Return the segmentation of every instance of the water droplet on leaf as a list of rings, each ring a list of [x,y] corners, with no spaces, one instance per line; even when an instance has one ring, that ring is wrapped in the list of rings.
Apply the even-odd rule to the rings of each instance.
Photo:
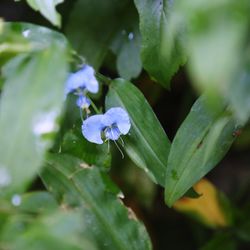
[[[19,206],[21,203],[21,196],[16,194],[15,195],[14,194],[11,200],[11,201],[14,206]]]
[[[128,38],[130,41],[134,39],[134,33],[131,32],[128,34]]]
[[[22,33],[24,37],[28,37],[30,33],[30,30],[28,28],[26,31],[25,29]]]

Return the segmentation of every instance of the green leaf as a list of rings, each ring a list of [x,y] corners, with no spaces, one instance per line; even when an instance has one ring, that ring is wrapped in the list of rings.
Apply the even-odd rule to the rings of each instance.
[[[0,64],[2,65],[12,58],[20,53],[26,53],[36,51],[40,51],[50,47],[52,43],[56,43],[59,46],[64,48],[69,47],[68,43],[64,36],[61,34],[41,26],[34,25],[26,23],[12,22],[5,22],[3,25],[3,31],[0,35],[0,56],[1,54]]]
[[[63,0],[26,0],[29,5],[35,10],[38,11],[47,19],[54,25],[60,27],[61,25],[61,17],[56,10],[56,6],[61,3],[65,1]]]
[[[138,42],[139,37],[138,33],[134,33],[130,32],[128,36],[129,36],[123,44],[117,58],[117,67],[119,75],[123,78],[127,80],[129,80],[132,78],[136,78],[140,74],[142,67],[141,61],[140,58],[140,39]]]
[[[126,15],[126,8],[128,4],[128,0],[124,1],[108,0],[104,1],[94,0],[86,0],[82,1],[77,1],[70,15],[69,21],[66,27],[66,32],[67,36],[72,43],[75,49],[86,58],[87,62],[93,66],[97,69],[100,67],[109,48],[111,42],[118,30],[122,28],[120,23],[124,12]],[[101,24],[101,30],[99,29]]]
[[[122,30],[118,30],[118,31],[112,42],[110,47],[112,51],[117,57],[116,62],[116,66],[119,74],[123,79],[129,80],[133,78],[137,78],[141,72],[142,68],[142,64],[140,56],[141,40],[141,35],[139,31],[139,19],[137,11],[133,4],[130,8],[126,9],[126,14],[122,20],[120,20],[121,24],[120,25]]]
[[[177,199],[178,199],[199,180],[213,168],[223,157],[229,149],[234,139],[233,133],[236,126],[235,122],[231,116],[226,114],[225,109],[221,106],[213,107],[213,109],[207,107],[207,96],[201,96],[193,106],[189,114],[177,132],[171,147],[168,160],[168,165],[166,173],[165,200],[168,205],[172,206]]]
[[[109,151],[108,153],[108,148],[107,144],[99,145],[94,144],[87,141],[83,136],[80,130],[81,129],[76,128],[71,131],[67,132],[64,137],[63,140],[61,147],[61,152],[67,154],[77,157],[82,160],[88,164],[93,165],[95,165],[99,167],[103,167],[107,170],[110,167],[111,163],[111,155]]]
[[[108,187],[107,182],[108,178],[105,174],[101,173],[97,167],[82,166],[82,161],[74,157],[61,154],[57,155],[50,155],[48,162],[42,174],[43,181],[51,192],[62,202],[62,206],[66,206],[69,208],[74,207],[81,211],[83,215],[83,220],[77,222],[85,226],[83,234],[88,238],[92,239],[99,247],[98,249],[119,249],[123,250],[132,249],[151,249],[151,244],[145,229],[142,224],[135,219],[131,213],[123,205],[118,197],[118,193],[109,187],[112,182],[108,181]]]
[[[20,196],[21,200],[20,198],[21,203],[18,207],[18,211],[19,210],[26,213],[30,213],[41,214],[41,213],[50,211],[54,210],[58,208],[58,205],[56,201],[52,195],[50,193],[42,191],[38,191],[34,192],[26,193],[24,195]]]
[[[5,181],[1,187],[6,187],[10,193],[16,191],[21,192],[30,179],[34,176],[41,165],[46,150],[52,146],[55,132],[59,130],[58,119],[64,100],[64,83],[67,73],[67,56],[68,50],[61,41],[54,40],[50,45],[30,54],[23,54],[16,57],[10,61],[3,69],[3,76],[5,81],[1,97],[0,122],[0,140],[2,147],[0,147],[0,170],[5,174]],[[34,31],[36,26],[32,26]],[[23,26],[19,24],[18,27]]]
[[[231,105],[236,117],[244,123],[248,120],[250,115],[249,106],[249,97],[247,94],[249,89],[247,72],[242,72],[245,67],[247,60],[249,63],[249,53],[245,52],[249,50],[248,34],[250,2],[245,0],[235,1],[231,0],[225,1],[193,1],[191,2],[183,0],[184,1],[177,1],[174,9],[175,23],[175,28],[185,30],[185,39],[183,39],[188,55],[189,60],[187,66],[195,87],[200,91],[206,91],[210,93],[210,98],[216,97],[219,101],[222,99],[226,100]]]
[[[46,214],[33,216],[33,214],[17,214],[10,217],[7,225],[5,226],[4,231],[0,237],[0,244],[3,249],[14,249],[12,250],[25,249],[39,250],[46,249],[50,250],[59,249],[66,250],[70,249],[75,250],[96,250],[96,249],[85,236],[81,235],[82,229],[82,225],[78,223],[82,219],[82,215],[76,211],[62,211],[58,209]]]
[[[241,72],[238,73],[236,77],[234,77],[229,86],[227,96],[229,103],[230,101],[230,106],[235,115],[236,118],[240,120],[242,124],[246,124],[250,117],[250,63],[247,68],[243,68]]]
[[[185,63],[186,57],[180,45],[179,39],[179,35],[174,33],[170,26],[170,20],[171,11],[173,3],[169,0],[134,0],[139,13],[140,19],[140,29],[142,37],[142,45],[141,56],[144,67],[152,77],[154,79],[160,83],[165,87],[169,87],[171,78],[177,71],[179,67]]]
[[[132,126],[129,134],[124,137],[125,146],[124,148],[128,155],[135,163],[135,164],[144,169],[154,182],[164,186],[165,182],[165,174],[167,165],[167,161],[170,147],[170,143],[161,125],[150,106],[141,92],[131,83],[122,79],[117,79],[111,83],[108,94],[106,98],[106,110],[110,108],[119,106],[124,108],[128,112]]]

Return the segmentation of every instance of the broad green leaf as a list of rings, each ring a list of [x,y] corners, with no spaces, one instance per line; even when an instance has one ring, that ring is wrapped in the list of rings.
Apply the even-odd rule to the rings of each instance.
[[[170,143],[161,125],[150,106],[141,92],[131,83],[122,79],[117,79],[111,83],[108,94],[106,98],[106,110],[112,107],[123,107],[128,112],[132,126],[129,134],[123,137],[125,144],[124,148],[128,155],[135,163],[135,164],[144,169],[154,182],[164,186],[165,184],[165,174],[167,165],[167,161],[170,147]]]
[[[140,29],[142,37],[142,45],[141,56],[144,67],[152,77],[154,79],[160,83],[165,87],[169,87],[171,78],[177,71],[179,67],[185,63],[186,57],[180,44],[179,35],[174,33],[170,26],[170,21],[169,21],[172,9],[173,1],[167,0],[134,0],[136,6],[138,10],[140,18]]]
[[[178,199],[199,180],[213,168],[224,156],[229,149],[234,139],[233,132],[237,126],[231,115],[227,114],[223,106],[217,106],[212,109],[207,107],[208,98],[204,95],[198,99],[196,103],[193,106],[189,114],[177,132],[172,144],[169,155],[166,175],[165,198],[166,203],[171,207],[177,199]]]
[[[54,25],[60,27],[61,25],[61,17],[56,10],[56,6],[61,3],[65,1],[63,0],[26,0],[29,5],[35,10],[38,11],[47,19]]]
[[[65,134],[61,147],[61,152],[65,154],[69,154],[78,158],[81,159],[88,164],[93,165],[95,165],[99,167],[104,167],[104,169],[108,169],[110,167],[111,163],[111,155],[109,151],[108,150],[108,146],[107,144],[99,145],[94,144],[87,141],[83,136],[80,130],[81,129],[76,128],[72,130],[71,130]]]
[[[67,72],[67,55],[68,51],[63,42],[55,40],[51,44],[36,51],[30,54],[23,54],[16,57],[10,61],[3,69],[3,76],[5,81],[0,102],[0,141],[2,146],[0,148],[0,168],[5,178],[0,188],[5,188],[11,191],[16,191],[21,192],[30,179],[35,175],[41,164],[46,150],[52,146],[54,134],[59,128],[58,119],[64,100],[64,83]],[[19,23],[16,27],[23,27]],[[30,33],[36,29],[33,25],[33,29]]]
[[[58,249],[66,250],[70,249],[75,250],[97,250],[93,245],[85,236],[81,235],[83,226],[79,222],[83,217],[78,211],[63,211],[58,209],[46,214],[41,215],[37,214],[18,214],[12,215],[9,219],[8,224],[6,224],[3,232],[0,238],[0,244],[3,249],[11,249],[15,250],[24,249],[40,250],[45,249],[51,250]]]
[[[126,14],[126,8],[129,2],[128,0],[123,1],[111,0],[102,1],[96,0],[83,0],[77,1],[70,15],[69,21],[66,27],[66,32],[67,36],[72,43],[75,49],[81,54],[85,57],[89,64],[93,65],[96,69],[100,67],[109,48],[111,42],[114,37],[119,30],[122,31],[121,22],[122,17]]]
[[[135,219],[131,211],[127,210],[119,199],[117,191],[110,190],[110,181],[104,173],[101,173],[97,167],[90,167],[77,158],[67,155],[59,154],[50,156],[42,174],[42,178],[45,184],[52,193],[61,201],[62,205],[69,208],[74,207],[83,214],[83,220],[77,222],[84,226],[84,230],[83,234],[89,239],[96,243],[100,247],[97,249],[119,249],[123,250],[132,249],[141,250],[151,249],[151,244],[146,231],[142,224]]]
[[[30,249],[34,250],[45,249],[51,250],[58,249],[66,249],[78,250],[83,249],[88,250],[92,250],[96,249],[90,241],[86,237],[82,235],[83,225],[79,223],[83,218],[79,211],[69,210],[64,207],[59,207],[56,201],[52,195],[46,192],[32,192],[19,196],[19,203],[16,203],[12,197],[11,205],[9,201],[1,200],[0,205],[0,217],[7,218],[6,221],[1,220],[1,226],[0,243],[1,249]]]

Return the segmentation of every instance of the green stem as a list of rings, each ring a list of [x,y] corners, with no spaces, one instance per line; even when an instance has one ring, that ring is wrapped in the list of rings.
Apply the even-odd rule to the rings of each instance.
[[[92,100],[91,101],[91,105],[94,110],[97,114],[100,114],[101,113]]]
[[[96,72],[96,76],[98,80],[99,80],[106,85],[109,86],[112,80],[111,78],[107,77],[102,74],[98,72]]]

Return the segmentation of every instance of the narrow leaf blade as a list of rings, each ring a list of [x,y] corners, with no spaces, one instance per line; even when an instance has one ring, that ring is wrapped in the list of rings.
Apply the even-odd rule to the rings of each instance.
[[[125,147],[124,148],[131,159],[149,175],[154,182],[164,186],[165,182],[165,175],[167,164],[168,155],[170,147],[170,143],[161,125],[150,106],[141,92],[131,83],[122,79],[117,79],[112,82],[106,100],[106,109],[119,106],[124,108],[129,114],[132,125],[129,135],[124,136]]]
[[[166,203],[170,206],[178,199],[199,180],[213,168],[224,156],[229,149],[234,140],[233,132],[236,126],[236,124],[232,117],[227,115],[222,106],[217,107],[212,110],[207,107],[207,100],[206,96],[201,96],[193,106],[189,114],[179,129],[174,139],[170,150],[166,175],[165,198]]]

